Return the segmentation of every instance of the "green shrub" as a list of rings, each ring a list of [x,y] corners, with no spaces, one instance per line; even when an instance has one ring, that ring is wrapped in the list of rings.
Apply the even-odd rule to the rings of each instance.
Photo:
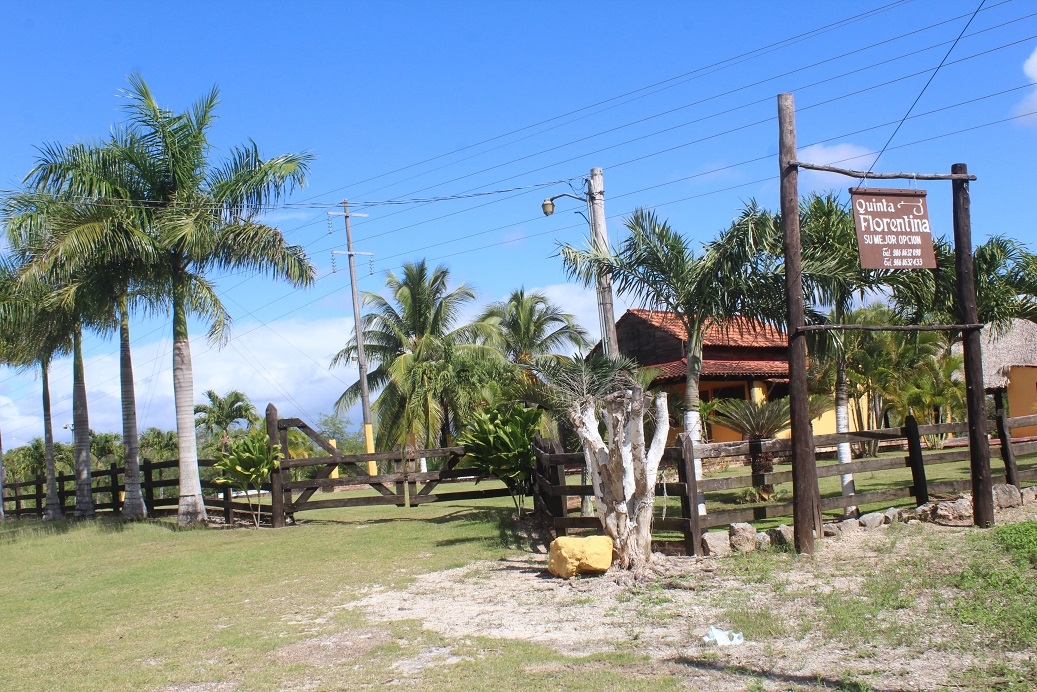
[[[1022,523],[1000,526],[994,530],[994,538],[1000,548],[1009,553],[1018,564],[1037,567],[1037,522],[1031,521]]]
[[[525,498],[528,493],[535,460],[532,450],[532,441],[537,432],[542,410],[535,408],[526,409],[516,406],[501,406],[476,411],[458,438],[458,442],[465,447],[466,459],[470,466],[479,470],[478,482],[487,477],[497,477],[507,486],[521,519]]]
[[[219,475],[214,479],[216,483],[229,485],[245,493],[246,500],[252,513],[256,528],[259,528],[260,510],[259,494],[263,484],[274,470],[279,469],[282,456],[280,445],[269,446],[269,436],[265,434],[259,435],[255,434],[232,441],[230,452],[220,455],[213,468]],[[256,503],[253,511],[250,489],[256,491]]]

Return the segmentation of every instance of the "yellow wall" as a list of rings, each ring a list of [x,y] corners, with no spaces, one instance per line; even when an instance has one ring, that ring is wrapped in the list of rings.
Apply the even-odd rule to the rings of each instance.
[[[1010,417],[1016,417],[1037,414],[1037,365],[1022,365],[1009,368],[1008,377],[1009,382],[1007,390],[1009,411]],[[1037,426],[1012,429],[1012,437],[1020,437],[1037,435]]]

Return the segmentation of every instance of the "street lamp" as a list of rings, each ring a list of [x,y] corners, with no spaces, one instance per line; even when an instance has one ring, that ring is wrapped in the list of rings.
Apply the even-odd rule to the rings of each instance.
[[[555,210],[554,200],[565,197],[584,202],[587,206],[591,237],[594,248],[604,254],[610,252],[605,220],[602,168],[592,168],[587,181],[587,197],[564,193],[545,199],[541,206],[545,216],[551,216]],[[602,339],[602,346],[604,354],[614,356],[619,354],[618,340],[616,332],[611,283],[611,277],[603,272],[597,276],[596,285],[599,317]]]

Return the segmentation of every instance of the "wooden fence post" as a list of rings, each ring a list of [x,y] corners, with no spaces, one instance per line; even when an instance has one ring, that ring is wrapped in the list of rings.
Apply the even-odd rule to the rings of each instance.
[[[146,458],[141,465],[141,470],[143,478],[143,485],[144,497],[146,504],[146,508],[149,513],[153,513],[155,508],[154,505],[154,494],[153,475],[152,462]]]
[[[916,501],[916,506],[928,503],[929,499],[926,475],[917,419],[910,413],[905,419],[905,434],[908,443],[909,463],[912,473],[914,494]]]
[[[698,491],[694,465],[694,447],[693,442],[689,434],[683,432],[679,437],[681,444],[681,459],[677,466],[678,474],[678,480],[686,485],[686,491],[681,497],[681,509],[682,517],[688,522],[684,533],[686,554],[694,556],[701,555],[701,544],[702,536],[701,525],[698,508]]]
[[[1007,420],[1007,413],[1003,405],[1003,397],[1000,391],[994,395],[997,406],[996,426],[1001,448],[1001,455],[1006,469],[1006,483],[1014,485],[1021,490],[1016,460],[1012,447],[1010,430]]]
[[[285,524],[284,503],[284,494],[281,469],[279,468],[272,471],[270,475],[271,493],[271,524],[273,528],[283,528]],[[266,423],[268,438],[268,444],[271,449],[278,444],[279,437],[278,428],[278,413],[276,408],[271,402],[266,409]]]
[[[280,472],[283,491],[283,507],[287,508],[292,503],[292,490],[286,486],[291,480],[290,470],[282,468]],[[285,460],[289,458],[288,427],[279,430],[279,442]],[[294,513],[291,520],[294,524]],[[286,524],[288,514],[286,512]]]
[[[225,485],[222,491],[222,498],[224,509],[224,517],[225,525],[231,526],[233,523],[232,491],[230,486]]]
[[[45,480],[43,474],[37,474],[36,479],[36,495],[37,499],[36,502],[37,512],[41,519],[44,517],[45,511],[45,497],[44,484]]]
[[[118,480],[119,470],[115,462],[110,464],[110,481],[111,487],[112,509],[113,515],[121,513],[121,504],[119,496],[119,487]]]
[[[21,487],[20,481],[15,483],[11,484],[13,488],[14,492],[14,513],[16,517],[20,517],[22,513],[21,508],[21,495],[20,491]]]

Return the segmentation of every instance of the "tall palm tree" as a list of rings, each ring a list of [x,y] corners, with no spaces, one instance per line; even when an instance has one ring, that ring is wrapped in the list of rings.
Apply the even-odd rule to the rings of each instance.
[[[223,398],[211,389],[203,393],[210,403],[195,405],[194,410],[196,418],[196,425],[212,435],[219,435],[220,447],[221,451],[225,453],[229,451],[230,429],[239,422],[244,422],[249,429],[260,420],[257,410],[244,393],[236,390],[229,391]]]
[[[625,222],[629,235],[614,253],[594,248],[580,249],[565,244],[560,251],[567,273],[588,285],[602,272],[611,274],[617,293],[635,296],[645,307],[665,309],[675,314],[687,333],[687,367],[684,403],[684,428],[696,442],[701,439],[699,385],[702,362],[703,335],[708,325],[721,324],[733,315],[738,305],[734,295],[746,292],[738,283],[742,273],[723,275],[725,281],[718,281],[715,258],[708,253],[696,254],[689,241],[650,211],[638,208]]]
[[[173,377],[180,459],[180,501],[177,515],[181,526],[199,525],[206,519],[198,470],[194,417],[193,375],[188,330],[189,313],[208,321],[210,338],[216,342],[225,337],[229,317],[206,274],[214,270],[238,269],[280,278],[298,286],[312,284],[314,271],[301,247],[287,245],[279,230],[256,220],[268,205],[303,184],[310,156],[296,153],[263,160],[254,141],[231,149],[226,161],[211,163],[208,137],[220,96],[215,87],[189,110],[178,114],[160,107],[142,77],[133,74],[127,94],[128,123],[115,129],[97,164],[107,176],[102,185],[89,178],[77,178],[62,165],[39,170],[33,183],[47,191],[67,189],[69,181],[79,180],[78,193],[88,195],[132,229],[135,240],[142,233],[157,252],[150,283],[161,291],[173,317]],[[65,245],[89,257],[103,257],[114,245],[113,234],[86,230],[65,238]]]
[[[511,293],[507,300],[489,305],[478,320],[492,325],[496,328],[489,342],[501,350],[514,364],[531,366],[537,358],[556,354],[558,350],[567,347],[580,349],[588,344],[587,332],[577,323],[574,315],[565,312],[540,292],[526,292],[524,288],[519,288]]]
[[[5,260],[0,266],[0,329],[10,340],[10,363],[25,368],[38,367],[41,377],[41,389],[44,432],[43,442],[46,480],[46,499],[45,520],[61,519],[63,511],[59,499],[57,486],[49,379],[50,366],[55,356],[68,354],[72,349],[71,338],[73,317],[50,299],[50,291],[38,282],[27,284],[18,281],[18,267]]]
[[[442,440],[452,429],[449,375],[450,364],[465,355],[492,357],[490,348],[476,344],[477,337],[488,334],[487,325],[457,325],[461,309],[475,298],[474,290],[466,284],[449,288],[449,270],[441,265],[430,270],[425,261],[404,264],[402,277],[388,271],[385,282],[393,303],[374,293],[363,293],[363,304],[372,310],[362,317],[365,356],[377,365],[368,375],[369,387],[381,391],[372,407],[377,420],[376,445],[384,449],[405,441],[409,433],[421,437],[431,446],[437,432]],[[360,381],[349,387],[336,402],[340,413],[360,399]],[[357,342],[355,334],[331,361],[333,366],[355,359]]]

